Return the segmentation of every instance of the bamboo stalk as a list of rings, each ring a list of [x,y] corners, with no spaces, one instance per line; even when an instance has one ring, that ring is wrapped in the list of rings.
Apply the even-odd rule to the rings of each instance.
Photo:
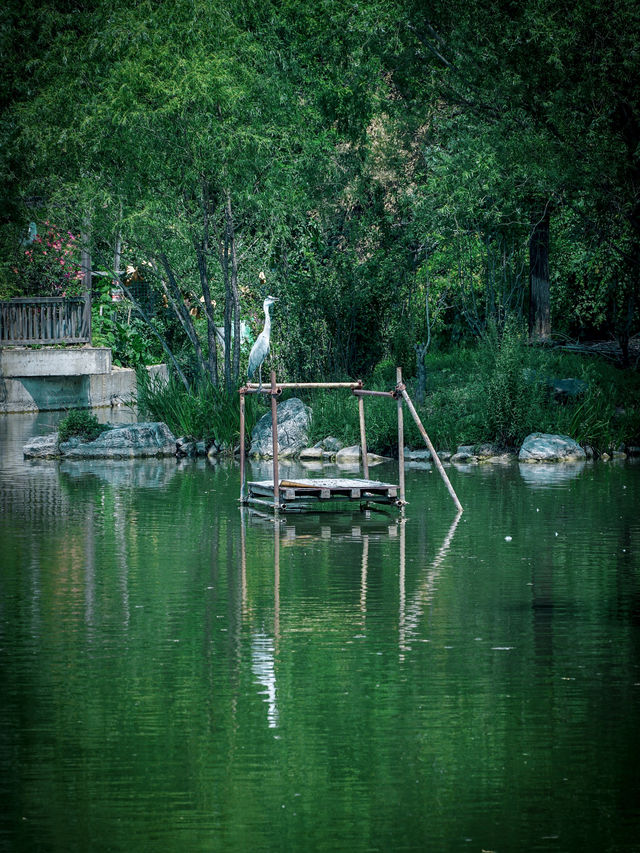
[[[243,501],[245,492],[245,397],[244,393],[240,392],[240,447],[240,500]]]
[[[338,382],[334,383],[330,382],[318,383],[311,382],[307,383],[283,382],[285,383],[277,383],[277,389],[320,389],[341,388],[353,390],[359,388],[359,383],[355,382]],[[244,387],[245,393],[254,393],[260,391],[267,394],[272,393],[270,387],[264,385],[260,388],[259,384],[249,382]]]
[[[406,390],[403,385],[399,385],[398,388],[431,454],[434,462],[459,512],[462,512],[463,508],[452,486],[440,460],[412,403]]]
[[[368,452],[367,449],[366,432],[364,410],[364,401],[362,396],[358,396],[359,417],[360,427],[361,449],[362,461],[364,478],[368,481],[369,477]]]
[[[387,397],[391,398],[395,398],[395,394],[392,392],[370,390],[359,388],[355,388],[357,389],[353,389],[353,394],[359,397],[364,396]]]
[[[274,493],[274,504],[279,505],[279,477],[278,454],[277,423],[277,399],[278,387],[276,381],[275,371],[271,370],[271,386],[270,390],[271,396],[272,428],[273,475]]]
[[[404,435],[403,418],[402,399],[398,396],[397,401],[398,444],[399,478],[400,501],[406,504],[405,495],[405,480],[404,457]],[[402,385],[402,368],[396,367],[396,377],[398,386]]]

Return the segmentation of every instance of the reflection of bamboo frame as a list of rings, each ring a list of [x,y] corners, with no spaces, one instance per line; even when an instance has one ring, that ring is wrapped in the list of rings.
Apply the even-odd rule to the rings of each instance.
[[[281,503],[278,454],[277,427],[277,398],[284,389],[349,389],[358,399],[361,445],[364,479],[369,481],[369,472],[363,398],[367,396],[388,397],[397,401],[398,424],[399,495],[395,503],[402,508],[406,503],[404,469],[404,438],[402,400],[406,404],[431,454],[433,460],[459,513],[463,509],[439,458],[409,397],[402,379],[401,367],[396,370],[396,386],[393,392],[365,390],[361,381],[344,383],[280,383],[276,381],[275,371],[271,370],[270,385],[266,386],[255,383],[248,383],[240,389],[240,501],[243,505],[249,503],[270,508],[275,511],[286,509],[286,505]],[[245,471],[245,395],[254,393],[263,393],[271,395],[273,479],[269,485],[269,495],[258,497],[246,492]],[[344,491],[345,480],[340,482]],[[387,497],[393,496],[388,489]],[[306,508],[298,501],[299,507]],[[295,495],[292,501],[298,500]]]
[[[443,562],[451,546],[462,513],[458,512],[428,570],[421,579],[411,601],[406,605],[406,519],[402,519],[396,524],[389,525],[388,534],[394,537],[398,532],[399,550],[398,580],[399,588],[398,639],[400,660],[404,660],[405,652],[409,650],[408,636],[415,632],[416,627],[425,607],[429,602]],[[280,638],[280,550],[282,529],[279,524],[274,524],[274,641],[277,652]],[[359,607],[363,624],[366,619],[367,607],[368,568],[370,535],[358,527],[352,529],[352,537],[360,538],[363,544],[361,566]],[[242,602],[241,609],[243,620],[248,615],[247,592],[245,518],[242,512],[241,523],[241,590]]]

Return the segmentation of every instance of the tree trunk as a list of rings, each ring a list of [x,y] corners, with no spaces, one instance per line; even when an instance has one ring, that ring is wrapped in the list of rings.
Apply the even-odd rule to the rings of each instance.
[[[428,344],[415,344],[416,358],[416,384],[415,395],[417,404],[421,406],[424,402],[426,394],[426,371],[425,358],[428,348]]]
[[[158,256],[166,273],[170,291],[172,296],[172,305],[176,314],[184,329],[194,349],[199,370],[202,375],[206,370],[206,363],[200,342],[190,314],[185,304],[172,268],[166,255],[162,251]]]
[[[202,242],[194,241],[207,321],[208,359],[207,363],[210,380],[216,388],[218,384],[217,342],[212,300],[209,284],[207,258],[209,247],[209,229],[210,207],[209,194],[207,185],[203,181],[202,192],[203,226]]]
[[[227,220],[230,236],[231,271],[230,279],[232,304],[233,304],[233,325],[234,331],[232,365],[232,377],[233,385],[239,384],[240,362],[240,347],[241,343],[240,334],[240,307],[238,285],[238,273],[234,222],[230,195],[227,195],[226,212]],[[227,390],[231,391],[230,385]]]
[[[529,242],[530,275],[529,280],[529,335],[531,340],[543,341],[548,339],[551,333],[550,310],[549,257],[549,240],[550,220],[548,204],[542,213],[535,217]]]

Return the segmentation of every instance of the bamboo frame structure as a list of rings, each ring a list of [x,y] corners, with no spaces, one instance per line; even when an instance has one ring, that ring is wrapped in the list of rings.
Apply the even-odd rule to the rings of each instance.
[[[288,508],[280,499],[282,485],[279,480],[277,400],[284,389],[349,389],[358,401],[362,464],[365,482],[370,484],[371,496],[378,495],[384,503],[391,500],[402,509],[406,504],[405,489],[403,400],[415,422],[458,512],[462,512],[463,508],[402,381],[402,372],[399,366],[396,370],[396,388],[392,391],[377,391],[365,389],[361,380],[354,382],[277,382],[275,372],[271,369],[269,386],[250,382],[239,389],[240,399],[240,504],[254,503],[276,511]],[[396,400],[397,407],[399,476],[399,486],[370,481],[369,472],[364,405],[365,396],[386,397]],[[271,398],[272,432],[272,457],[273,483],[265,493],[267,483],[253,484],[260,487],[260,497],[246,494],[245,426],[245,395],[256,393],[268,394]],[[312,489],[307,481],[291,484],[284,492],[289,499],[297,500],[306,494],[313,497],[330,498],[332,487]],[[335,481],[335,496],[343,496],[348,490],[347,481]],[[361,483],[359,488],[351,490],[351,499],[359,499],[368,494],[367,489]],[[307,509],[304,498],[298,509]],[[274,499],[269,500],[271,488]],[[396,487],[400,493],[396,498]]]

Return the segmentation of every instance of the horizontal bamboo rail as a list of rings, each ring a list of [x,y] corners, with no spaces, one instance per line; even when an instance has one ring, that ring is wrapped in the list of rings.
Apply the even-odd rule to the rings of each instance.
[[[299,382],[286,382],[282,383],[276,383],[276,390],[279,394],[280,390],[290,389],[356,389],[361,388],[361,382],[345,382],[341,383],[337,382],[333,383],[329,382],[319,383],[309,382],[305,383]],[[262,384],[262,387],[257,383],[248,383],[239,390],[243,393],[255,393],[259,392],[267,394],[273,393],[272,388],[270,384]]]
[[[355,388],[352,393],[358,397],[368,396],[377,397],[385,397],[395,399],[396,395],[394,392],[390,392],[370,390],[365,389]]]

